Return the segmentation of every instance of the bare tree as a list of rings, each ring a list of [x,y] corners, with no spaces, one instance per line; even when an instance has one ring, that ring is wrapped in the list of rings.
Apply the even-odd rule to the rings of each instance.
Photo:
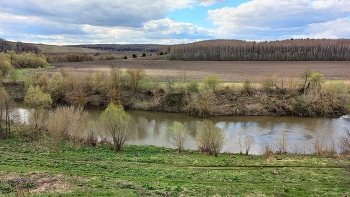
[[[269,156],[273,155],[273,151],[271,143],[267,142],[262,146],[262,153],[260,153],[266,157],[270,157]]]
[[[350,128],[344,128],[344,132],[342,136],[339,139],[340,143],[339,146],[342,153],[345,153],[350,154]]]
[[[0,84],[0,127],[0,138],[3,139],[7,139],[11,137],[12,133],[11,126],[11,121],[12,123],[11,117],[12,101],[10,97],[3,86]]]
[[[249,152],[254,145],[255,144],[255,140],[253,136],[247,135],[245,135],[244,144],[245,150],[245,154],[248,155],[249,153]]]
[[[243,134],[240,132],[238,135],[239,148],[239,152],[241,156],[243,153]]]
[[[287,152],[287,148],[289,145],[287,140],[287,136],[285,131],[282,131],[280,135],[276,140],[276,144],[275,144],[278,150],[279,154],[286,154]]]
[[[319,155],[319,156],[322,155],[322,154],[324,150],[325,140],[324,135],[322,135],[320,131],[316,131],[314,138],[314,140],[312,144],[313,146],[313,150],[314,154]]]
[[[348,171],[350,172],[350,128],[344,128],[344,132],[343,134],[340,138],[340,149],[345,156],[345,160],[348,160],[348,162],[344,162],[340,160],[338,160],[339,164],[343,167]]]

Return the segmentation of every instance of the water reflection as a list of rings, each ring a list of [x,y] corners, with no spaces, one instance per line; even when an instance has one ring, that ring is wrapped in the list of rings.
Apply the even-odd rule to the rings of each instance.
[[[350,120],[346,118],[320,118],[298,117],[275,117],[263,116],[259,117],[241,116],[232,116],[228,117],[218,117],[208,118],[212,121],[219,127],[226,130],[227,142],[222,151],[233,152],[239,152],[239,141],[238,137],[240,134],[247,135],[254,137],[255,143],[250,153],[260,154],[263,146],[267,143],[274,143],[280,137],[282,132],[285,132],[290,143],[289,149],[298,148],[305,146],[311,145],[314,137],[316,133],[325,136],[329,134],[334,134],[335,140],[343,131],[344,127],[350,127]],[[203,119],[183,114],[156,112],[152,112],[132,110],[127,110],[136,122],[137,128],[136,134],[129,144],[148,145],[154,145],[175,148],[167,139],[166,130],[174,121],[178,121],[184,124],[186,128],[191,132],[184,146],[185,149],[196,149],[195,135],[198,128]],[[28,121],[28,110],[24,108],[16,108],[20,114],[20,122]],[[102,111],[101,109],[87,109],[92,119],[97,121]],[[294,147],[296,143],[299,147]],[[311,151],[309,148],[307,152]]]

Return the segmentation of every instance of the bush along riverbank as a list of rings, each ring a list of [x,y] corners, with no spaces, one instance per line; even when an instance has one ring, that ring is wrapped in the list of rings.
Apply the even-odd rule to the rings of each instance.
[[[44,70],[32,71],[23,82],[8,82],[3,84],[10,95],[19,102],[23,99],[30,86],[37,87],[44,93],[50,94],[53,105],[74,105],[94,107],[106,107],[110,102],[121,104],[126,108],[153,111],[176,112],[184,113],[202,117],[208,116],[231,115],[250,115],[297,116],[319,116],[338,117],[349,113],[350,103],[349,83],[345,81],[325,81],[324,76],[320,73],[305,70],[299,79],[271,76],[254,83],[248,79],[241,83],[223,83],[214,75],[207,76],[202,82],[191,81],[175,82],[171,80],[164,82],[159,82],[156,77],[146,76],[140,66],[123,71],[118,69],[111,69],[109,73],[95,72],[76,73],[71,69],[62,69],[58,72],[50,75]]]

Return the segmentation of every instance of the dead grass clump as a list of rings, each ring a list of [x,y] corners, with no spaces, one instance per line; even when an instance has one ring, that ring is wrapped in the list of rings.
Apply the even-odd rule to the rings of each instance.
[[[70,185],[64,181],[65,177],[62,175],[53,176],[48,173],[33,173],[22,175],[16,173],[13,173],[0,177],[0,185],[7,187],[6,191],[2,191],[5,195],[9,195],[13,193],[17,196],[26,196],[33,195],[41,193],[56,193],[54,194],[69,193],[70,191]]]
[[[267,158],[273,155],[274,153],[272,147],[272,145],[270,143],[266,142],[262,147],[262,152],[261,154],[265,157]]]

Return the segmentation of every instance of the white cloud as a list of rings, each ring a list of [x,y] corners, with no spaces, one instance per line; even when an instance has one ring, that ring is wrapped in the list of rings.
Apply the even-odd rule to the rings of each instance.
[[[268,40],[283,39],[295,37],[310,38],[349,38],[350,32],[350,24],[348,16],[350,16],[350,0],[252,0],[235,7],[227,7],[208,11],[208,19],[219,27],[215,29],[207,29],[188,22],[177,22],[164,17],[173,10],[198,6],[207,6],[227,1],[223,0],[122,0],[115,1],[107,0],[20,0],[0,1],[0,36],[6,39],[33,42],[69,44],[80,43],[161,43],[166,44],[194,42],[198,40],[218,38],[223,39]]]
[[[236,36],[236,38],[261,40],[268,39],[289,38],[297,34],[304,34],[307,29],[312,27],[312,25],[325,23],[349,16],[350,14],[350,0],[253,0],[235,7],[226,7],[219,9],[208,11],[208,19],[214,22],[214,24],[219,26],[217,33],[218,37]]]
[[[199,27],[190,23],[180,22],[174,22],[173,20],[166,18],[158,20],[154,20],[144,23],[144,30],[148,32],[161,32],[162,35],[173,35],[184,34],[193,35],[204,34],[209,35],[209,30],[205,29],[206,28]]]
[[[171,0],[120,0],[116,1],[104,0],[39,0],[14,0],[10,1],[1,2],[0,9],[0,13],[8,13],[20,16],[33,16],[42,17],[47,20],[75,24],[86,24],[100,26],[113,26],[140,27],[146,21],[160,19],[165,17],[169,11],[192,6],[195,4],[206,5],[211,5],[218,2],[223,2],[223,0],[179,0],[175,1]]]
[[[305,31],[308,34],[303,35],[306,37],[313,38],[349,38],[350,32],[350,18],[340,18],[335,20],[322,23],[309,24]]]
[[[0,30],[5,39],[47,43],[59,42],[63,44],[68,43],[89,43],[93,41],[104,43],[119,43],[124,42],[131,43],[142,42],[140,43],[150,42],[154,43],[167,42],[181,42],[208,38],[208,31],[204,29],[189,23],[178,23],[169,19],[165,19],[166,14],[171,10],[194,6],[195,5],[210,5],[217,2],[221,2],[224,0],[180,0],[176,1],[170,0],[131,0],[125,1],[91,0],[87,1],[79,0],[14,0],[0,3]]]
[[[200,5],[204,6],[208,6],[218,3],[222,3],[227,1],[225,0],[197,0],[196,3],[197,1]]]

